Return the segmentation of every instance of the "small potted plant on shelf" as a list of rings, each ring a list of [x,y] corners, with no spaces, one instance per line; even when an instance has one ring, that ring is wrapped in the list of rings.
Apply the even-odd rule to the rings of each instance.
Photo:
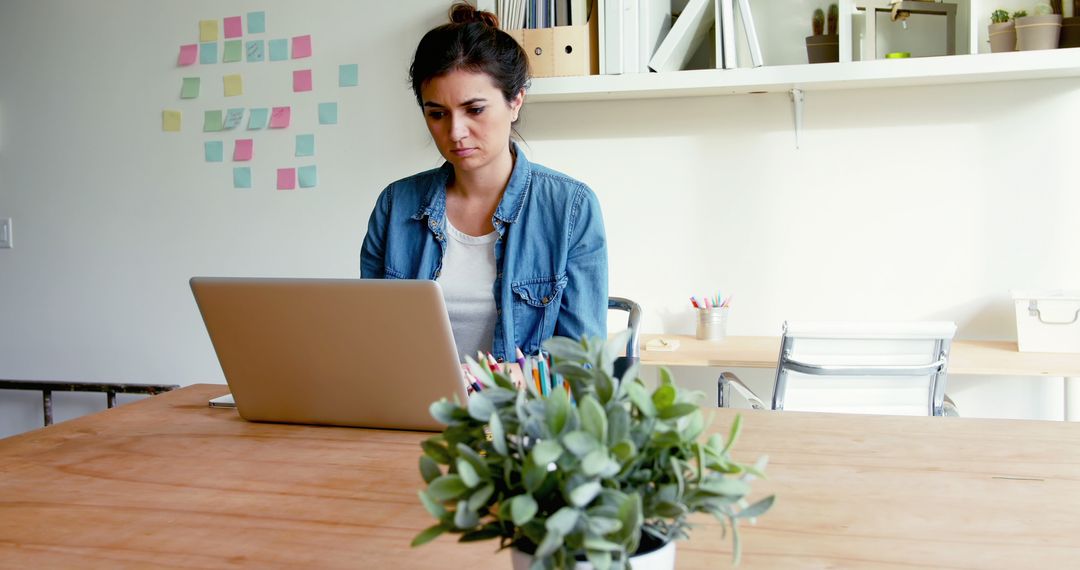
[[[838,4],[831,4],[828,8],[828,17],[823,9],[819,8],[813,12],[812,21],[812,35],[805,38],[808,58],[808,62],[812,64],[816,63],[839,62],[839,41],[837,29],[838,17]],[[829,25],[826,32],[826,23]]]
[[[1016,51],[1016,38],[1015,21],[1011,19],[1009,13],[1005,10],[1000,8],[993,11],[991,15],[991,22],[988,27],[988,31],[991,51],[993,53]]]
[[[1022,51],[1031,50],[1054,49],[1058,47],[1060,37],[1062,18],[1061,13],[1054,13],[1052,7],[1044,2],[1035,6],[1033,15],[1016,16],[1017,50]]]
[[[555,568],[674,568],[674,539],[685,537],[691,513],[709,513],[733,530],[735,561],[739,558],[738,522],[764,514],[773,503],[772,495],[749,505],[750,481],[763,475],[764,457],[753,466],[736,463],[729,454],[739,432],[740,418],[735,419],[726,438],[717,433],[700,442],[707,425],[699,405],[702,394],[678,389],[665,369],[661,371],[658,388],[650,393],[632,366],[621,379],[613,377],[613,360],[629,337],[620,334],[608,341],[553,338],[544,345],[552,356],[556,381],[545,390],[527,382],[525,388],[516,388],[508,374],[486,370],[470,360],[468,365],[483,387],[465,405],[445,400],[432,404],[432,415],[447,425],[444,432],[425,440],[419,468],[428,488],[419,492],[422,503],[437,522],[414,538],[415,547],[446,533],[460,534],[460,541],[499,539],[500,548],[511,548],[514,568],[550,569]]]

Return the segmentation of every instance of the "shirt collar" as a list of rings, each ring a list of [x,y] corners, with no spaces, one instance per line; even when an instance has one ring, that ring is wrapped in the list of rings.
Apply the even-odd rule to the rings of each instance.
[[[515,159],[511,175],[493,217],[505,223],[516,223],[526,199],[533,169],[531,164],[515,141],[510,142]],[[425,217],[441,221],[444,216],[446,200],[446,188],[454,173],[452,164],[447,161],[437,171],[419,210],[413,215],[413,219],[419,220]]]

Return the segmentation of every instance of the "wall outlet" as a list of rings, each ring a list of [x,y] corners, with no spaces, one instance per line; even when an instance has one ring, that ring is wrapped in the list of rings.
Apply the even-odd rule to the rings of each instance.
[[[12,218],[7,218],[5,219],[0,219],[0,248],[13,248],[13,241]]]

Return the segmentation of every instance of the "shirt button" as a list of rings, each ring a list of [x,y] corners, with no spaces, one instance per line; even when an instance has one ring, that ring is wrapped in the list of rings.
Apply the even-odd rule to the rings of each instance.
[[[429,226],[433,229],[437,227],[437,222],[433,220],[432,219],[429,223]]]
[[[541,299],[543,304],[547,304],[549,302],[550,298],[546,296]]]

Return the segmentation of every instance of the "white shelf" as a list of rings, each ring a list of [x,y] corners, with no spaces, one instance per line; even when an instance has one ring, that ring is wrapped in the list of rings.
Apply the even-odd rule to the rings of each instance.
[[[574,77],[535,78],[528,93],[529,103],[625,99],[670,98],[772,92],[780,92],[881,87],[931,85],[1069,77],[1080,77],[1080,48],[1050,50],[867,61],[805,65],[770,66],[749,68]]]

